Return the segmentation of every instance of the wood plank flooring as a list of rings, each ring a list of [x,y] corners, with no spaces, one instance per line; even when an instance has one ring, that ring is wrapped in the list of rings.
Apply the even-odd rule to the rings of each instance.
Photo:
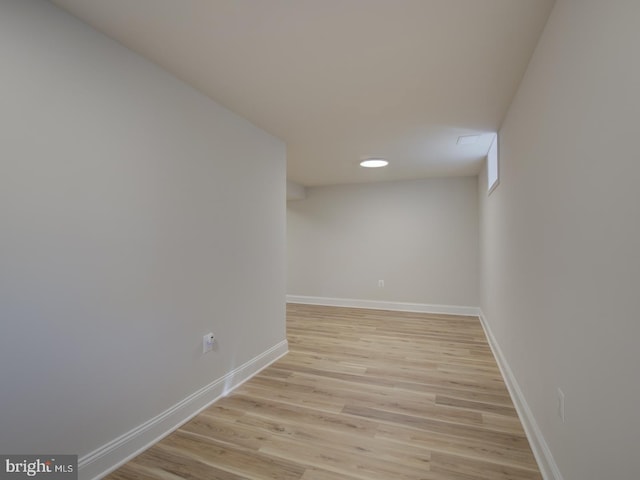
[[[290,353],[109,476],[107,480],[202,480],[206,479],[297,480],[526,480],[542,478],[477,317],[433,315],[289,304],[287,311],[287,325]]]

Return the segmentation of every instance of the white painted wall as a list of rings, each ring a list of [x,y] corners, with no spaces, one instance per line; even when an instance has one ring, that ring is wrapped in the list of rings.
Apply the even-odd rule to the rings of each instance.
[[[640,64],[637,51],[640,44],[640,2],[633,0],[558,0],[527,72],[500,131],[500,185],[487,199],[485,177],[480,175],[481,221],[481,308],[507,360],[560,471],[566,480],[640,479],[638,452],[640,441],[640,384],[638,380],[640,325],[640,208],[638,127],[640,115]],[[562,388],[566,397],[566,424],[556,414],[556,387]]]
[[[287,201],[294,200],[299,200],[305,198],[306,194],[306,189],[303,185],[287,180],[286,185],[286,194]]]
[[[477,306],[478,225],[477,186],[475,177],[463,177],[369,184],[307,188],[307,198],[287,203],[288,277],[288,295],[462,306]],[[378,288],[378,280],[385,280],[384,288]]]
[[[285,339],[285,145],[143,59],[43,0],[6,0],[0,4],[0,56],[2,63],[0,94],[0,453],[89,453],[154,416]],[[212,329],[219,341],[214,352],[202,357],[202,335]]]

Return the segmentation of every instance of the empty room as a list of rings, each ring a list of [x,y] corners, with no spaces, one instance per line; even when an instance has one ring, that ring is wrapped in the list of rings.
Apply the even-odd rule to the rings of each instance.
[[[151,480],[636,480],[640,478],[640,349],[640,157],[636,143],[640,126],[640,1],[627,0],[0,0],[0,479]]]

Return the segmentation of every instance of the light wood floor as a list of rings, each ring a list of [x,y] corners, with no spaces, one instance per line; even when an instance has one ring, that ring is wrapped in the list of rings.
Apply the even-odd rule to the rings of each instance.
[[[289,305],[287,318],[290,353],[157,444],[107,477],[111,480],[184,479],[361,480],[459,480],[542,479],[527,440],[477,318],[297,305]]]

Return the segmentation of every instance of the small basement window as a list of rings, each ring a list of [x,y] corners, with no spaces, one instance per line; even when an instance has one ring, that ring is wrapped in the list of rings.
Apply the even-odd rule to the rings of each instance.
[[[489,149],[487,156],[488,194],[489,194],[498,186],[499,182],[498,148],[498,135],[496,134]]]

